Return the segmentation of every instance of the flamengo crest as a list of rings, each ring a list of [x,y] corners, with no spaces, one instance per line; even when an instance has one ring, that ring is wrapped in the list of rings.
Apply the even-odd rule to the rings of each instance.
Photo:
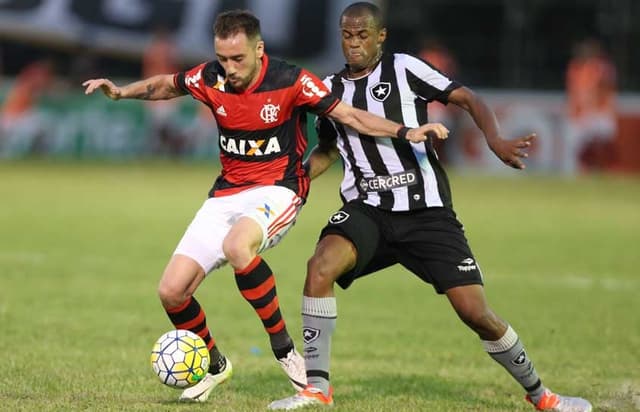
[[[274,105],[270,103],[269,104],[265,104],[262,108],[260,112],[260,116],[262,120],[266,123],[272,123],[278,121],[278,116],[280,109],[280,105]]]
[[[391,87],[391,83],[387,82],[379,82],[368,89],[373,99],[377,101],[382,102],[390,95]]]

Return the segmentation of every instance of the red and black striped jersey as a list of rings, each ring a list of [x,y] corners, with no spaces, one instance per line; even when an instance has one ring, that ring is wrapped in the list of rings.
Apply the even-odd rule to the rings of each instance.
[[[289,188],[305,200],[309,189],[309,178],[301,163],[307,146],[306,112],[311,112],[320,115],[330,112],[339,102],[318,77],[306,70],[277,59],[271,59],[265,54],[262,59],[262,68],[257,82],[247,90],[237,91],[225,83],[224,68],[216,61],[203,63],[187,71],[178,73],[174,77],[175,86],[209,107],[218,123],[220,158],[222,170],[209,193],[210,197],[230,195],[255,186],[278,185]]]

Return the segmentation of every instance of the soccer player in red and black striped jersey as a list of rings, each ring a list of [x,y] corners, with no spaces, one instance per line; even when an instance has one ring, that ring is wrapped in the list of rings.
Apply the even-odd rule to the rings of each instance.
[[[269,336],[274,355],[287,374],[294,388],[301,390],[306,384],[304,360],[295,349],[280,311],[273,272],[259,254],[278,243],[293,224],[308,194],[310,178],[301,160],[307,146],[306,127],[306,111],[328,117],[368,135],[383,137],[390,136],[417,142],[426,140],[427,132],[444,139],[448,132],[441,124],[428,124],[410,129],[400,124],[351,107],[329,93],[328,88],[313,74],[306,70],[268,56],[261,37],[259,20],[248,11],[236,10],[219,14],[214,25],[214,43],[217,60],[204,63],[184,72],[156,76],[120,87],[107,79],[91,79],[83,83],[87,95],[99,89],[111,99],[130,98],[148,100],[170,99],[188,94],[209,107],[218,125],[221,171],[204,203],[189,226],[165,269],[158,288],[159,297],[170,319],[176,328],[192,330],[204,339],[211,353],[211,368],[202,381],[182,393],[181,399],[201,402],[207,399],[212,389],[229,378],[232,370],[230,361],[222,355],[208,327],[203,310],[193,294],[208,273],[228,263],[233,267],[237,285],[242,295],[254,308]]]
[[[491,310],[485,296],[480,268],[471,251],[463,229],[454,212],[448,180],[430,141],[415,144],[394,139],[375,139],[349,127],[318,118],[319,143],[308,159],[312,179],[339,157],[343,158],[344,170],[341,193],[344,204],[329,220],[322,232],[314,254],[309,260],[303,299],[303,335],[308,387],[293,396],[272,402],[269,409],[296,409],[311,405],[333,405],[329,370],[331,341],[336,325],[337,311],[334,282],[345,289],[359,278],[399,263],[423,281],[432,285],[438,294],[445,294],[461,320],[478,335],[486,352],[506,369],[527,394],[526,398],[540,410],[563,412],[587,412],[592,408],[585,399],[558,395],[545,388],[515,330]],[[371,3],[359,2],[346,7],[340,18],[343,51],[348,67],[324,80],[336,97],[357,107],[409,125],[427,122],[427,103],[433,101],[456,104],[467,111],[484,134],[491,149],[505,163],[517,169],[525,168],[522,161],[534,135],[507,140],[502,138],[494,113],[484,101],[471,90],[448,78],[420,59],[406,53],[385,53],[382,48],[387,34],[379,8]]]

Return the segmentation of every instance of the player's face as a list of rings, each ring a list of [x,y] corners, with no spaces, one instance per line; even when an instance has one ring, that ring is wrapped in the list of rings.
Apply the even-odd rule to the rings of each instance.
[[[261,59],[264,53],[264,42],[260,40],[249,40],[244,32],[240,32],[236,34],[224,39],[216,37],[214,41],[217,59],[224,69],[226,74],[226,81],[235,89],[244,90],[250,87],[258,78],[261,66]]]
[[[352,74],[365,74],[376,64],[381,52],[382,45],[386,37],[386,29],[378,29],[375,25],[372,16],[362,15],[364,16],[343,16],[340,23],[342,41],[341,41],[343,53],[347,62],[351,70]]]

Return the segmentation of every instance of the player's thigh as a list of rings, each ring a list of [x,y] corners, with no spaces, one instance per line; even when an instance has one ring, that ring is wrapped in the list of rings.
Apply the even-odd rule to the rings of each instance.
[[[438,293],[443,293],[453,287],[476,284],[482,285],[482,274],[468,243],[461,225],[454,216],[446,214],[439,215],[439,211],[436,216],[430,215],[417,215],[397,224],[404,233],[403,241],[393,242],[400,263],[425,282],[430,283]]]
[[[243,255],[253,255],[261,245],[263,240],[263,228],[253,219],[242,215],[231,227],[227,235],[223,241],[223,250],[228,260],[234,265],[234,256]]]
[[[166,296],[171,295],[188,295],[193,294],[199,285],[205,277],[205,273],[200,264],[193,259],[187,256],[179,254],[174,254],[170,259],[164,271],[160,281],[159,289],[162,295]]]
[[[223,241],[235,220],[239,217],[238,208],[239,201],[235,195],[216,198],[210,198],[205,201],[189,225],[174,251],[174,255],[181,255],[186,256],[197,262],[206,275],[213,270],[222,266],[227,262],[222,247]]]
[[[259,253],[278,244],[294,224],[300,212],[302,205],[302,199],[291,190],[281,186],[264,186],[243,192],[241,197],[243,206],[239,208],[240,216],[250,218],[258,224],[262,231],[262,235],[257,252]]]
[[[384,226],[386,222],[383,215],[378,216],[378,212],[375,208],[355,202],[351,202],[346,204],[329,218],[328,224],[321,230],[320,242],[331,235],[336,235],[348,240],[355,250],[355,262],[348,262],[349,269],[338,277],[337,282],[341,287],[346,289],[355,279],[374,272],[395,263],[393,255],[389,253],[385,243],[384,234]]]

